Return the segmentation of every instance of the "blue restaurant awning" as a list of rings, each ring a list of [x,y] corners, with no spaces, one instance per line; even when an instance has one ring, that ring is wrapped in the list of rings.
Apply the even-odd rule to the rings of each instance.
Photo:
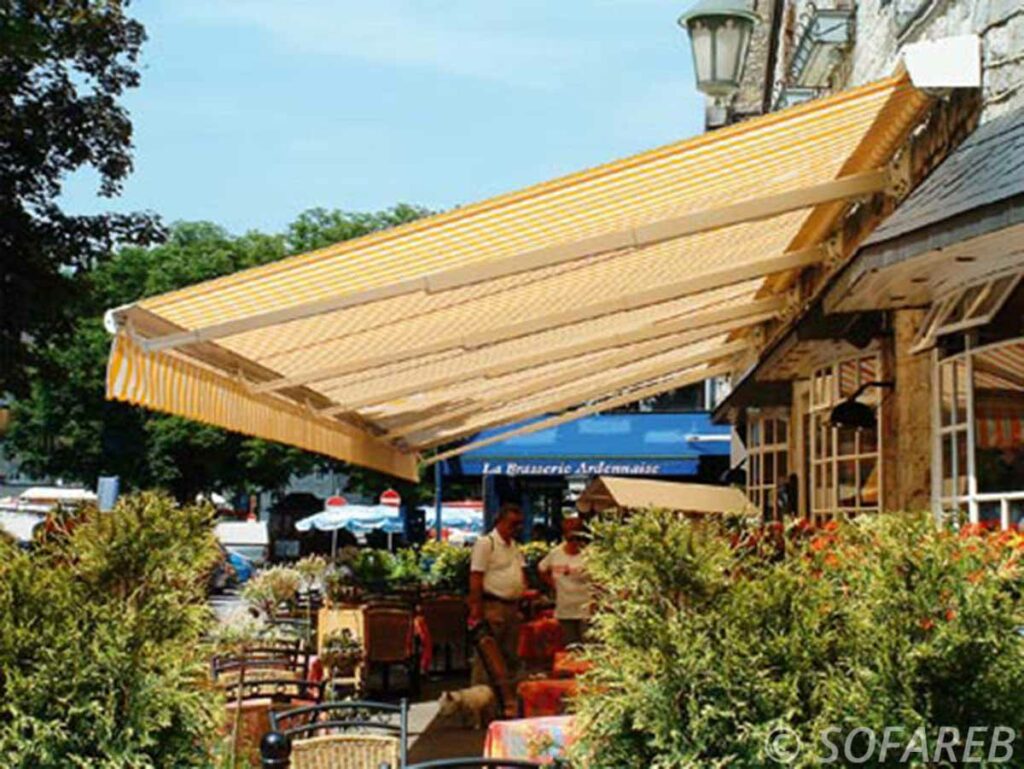
[[[618,413],[594,415],[544,430],[515,437],[467,452],[444,463],[445,475],[567,476],[585,475],[688,476],[697,475],[702,457],[728,457],[730,450],[730,430],[728,426],[713,425],[707,412],[689,413]],[[471,437],[472,442],[508,430],[509,425]]]

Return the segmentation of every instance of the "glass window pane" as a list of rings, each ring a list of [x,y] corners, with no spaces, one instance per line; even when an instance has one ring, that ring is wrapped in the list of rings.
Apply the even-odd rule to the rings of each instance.
[[[940,405],[941,419],[941,425],[946,426],[952,424],[955,418],[954,402],[955,392],[955,369],[954,362],[947,361],[941,364],[939,368]]]
[[[858,361],[852,360],[842,362],[839,367],[839,394],[840,398],[846,398],[853,394],[858,388]]]
[[[777,420],[776,433],[776,439],[778,443],[783,444],[787,442],[788,436],[788,421],[784,419]]]
[[[856,460],[846,460],[839,462],[837,466],[838,484],[838,506],[845,508],[857,508],[857,487],[856,464]]]
[[[997,279],[992,282],[991,288],[971,314],[970,318],[982,318],[990,314],[996,310],[1001,302],[1004,295],[1009,289],[1016,277],[1014,274]]]
[[[777,455],[776,464],[777,482],[781,484],[786,482],[788,477],[788,456],[786,452],[779,452]]]
[[[952,447],[953,436],[943,436],[942,441],[942,475],[941,494],[944,498],[953,496],[954,480],[953,456]]]
[[[771,445],[775,443],[775,419],[765,419],[763,423],[764,435],[764,445]]]
[[[760,437],[761,427],[759,418],[753,418],[749,424],[748,438],[749,440],[748,445],[750,449],[756,449],[760,444]]]
[[[875,458],[859,460],[859,507],[875,508],[879,506],[879,464]]]
[[[770,452],[764,455],[763,460],[763,471],[764,485],[769,486],[775,484],[775,454]]]
[[[878,449],[878,433],[877,428],[865,429],[858,431],[858,438],[859,444],[858,453],[863,454],[877,453]]]
[[[836,428],[837,441],[836,456],[851,456],[856,454],[856,438],[857,430],[853,428]]]
[[[1001,502],[982,502],[978,504],[979,516],[979,521],[992,528],[1001,528]]]
[[[969,494],[968,484],[967,441],[967,435],[966,430],[961,430],[954,433],[954,438],[956,453],[956,474],[955,493],[960,496]]]
[[[981,352],[974,356],[975,463],[979,492],[1024,491],[1024,343],[1018,342]]]

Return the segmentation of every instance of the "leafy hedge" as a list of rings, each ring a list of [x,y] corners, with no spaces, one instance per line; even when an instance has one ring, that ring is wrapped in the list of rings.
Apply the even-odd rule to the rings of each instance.
[[[87,510],[82,520],[49,536],[28,553],[0,540],[0,765],[7,767],[95,767],[105,769],[210,766],[221,702],[209,689],[200,638],[212,618],[205,604],[205,577],[218,554],[207,508],[178,508],[166,497],[148,494],[125,498],[111,514]]]
[[[577,704],[581,737],[574,749],[574,765],[596,769],[666,767],[761,767],[774,765],[765,746],[780,726],[793,731],[803,749],[791,766],[818,766],[822,731],[837,726],[845,736],[858,727],[903,726],[909,735],[923,726],[932,744],[939,726],[958,727],[963,736],[971,725],[1005,725],[1024,732],[1024,601],[1024,534],[979,535],[938,530],[930,516],[914,514],[868,517],[814,531],[802,525],[738,535],[650,510],[623,522],[597,522],[588,556],[589,570],[604,590],[595,622],[594,670],[586,676]],[[1024,755],[1019,736],[1015,755]]]

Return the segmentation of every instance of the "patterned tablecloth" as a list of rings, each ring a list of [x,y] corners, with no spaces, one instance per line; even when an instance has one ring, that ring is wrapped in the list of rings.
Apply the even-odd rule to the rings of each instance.
[[[557,678],[571,678],[584,673],[591,669],[592,664],[578,659],[572,651],[562,651],[555,652],[552,665],[552,675]]]
[[[575,696],[577,689],[576,681],[572,678],[525,680],[517,686],[517,695],[521,705],[522,714],[526,717],[555,716],[565,712],[565,698]]]
[[[522,759],[550,763],[555,759],[564,757],[566,748],[571,744],[573,737],[573,716],[558,716],[556,717],[530,718],[514,720],[494,721],[489,726],[484,747],[484,757],[495,758]]]
[[[520,658],[529,662],[541,662],[548,666],[556,653],[564,648],[564,641],[561,627],[558,621],[550,616],[521,624],[518,642],[518,653]]]

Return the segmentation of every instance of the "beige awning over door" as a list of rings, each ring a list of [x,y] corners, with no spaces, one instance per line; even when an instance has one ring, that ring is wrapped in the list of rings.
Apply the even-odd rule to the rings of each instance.
[[[602,476],[592,480],[577,501],[577,507],[582,513],[601,512],[609,510],[635,510],[651,508],[694,514],[742,514],[757,515],[757,510],[749,501],[745,493],[737,488],[702,484],[682,483],[645,479]]]
[[[488,428],[554,412],[563,420],[729,371],[752,344],[749,330],[782,314],[794,273],[826,259],[823,242],[851,201],[879,192],[887,185],[886,165],[925,111],[930,99],[902,75],[389,230],[152,298],[111,311],[116,331],[107,380],[107,395],[415,479],[421,453]]]

